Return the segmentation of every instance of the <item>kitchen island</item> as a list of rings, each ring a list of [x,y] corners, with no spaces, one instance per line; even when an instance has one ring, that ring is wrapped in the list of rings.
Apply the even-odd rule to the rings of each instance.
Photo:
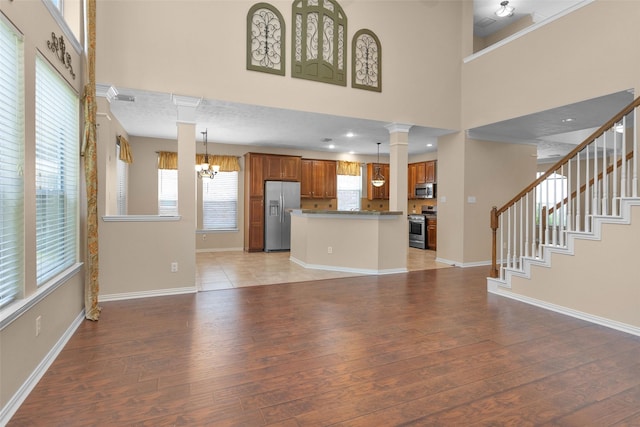
[[[291,211],[291,246],[290,259],[306,268],[350,272],[364,274],[386,274],[407,272],[408,223],[406,215],[400,211],[343,211],[295,209]]]

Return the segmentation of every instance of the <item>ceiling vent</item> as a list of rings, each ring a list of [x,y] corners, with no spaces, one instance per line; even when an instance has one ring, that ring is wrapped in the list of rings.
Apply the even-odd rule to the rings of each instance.
[[[483,28],[487,27],[492,24],[496,22],[496,20],[488,17],[486,17],[475,23],[475,25],[476,27]]]
[[[135,97],[131,95],[119,94],[118,94],[113,98],[118,101],[133,102],[135,101]]]

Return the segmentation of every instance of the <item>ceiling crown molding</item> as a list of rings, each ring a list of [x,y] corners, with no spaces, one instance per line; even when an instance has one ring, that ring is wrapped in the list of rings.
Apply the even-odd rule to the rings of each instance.
[[[96,96],[106,98],[109,103],[118,96],[118,91],[112,85],[96,83]]]
[[[385,125],[385,127],[389,132],[391,134],[400,132],[403,133],[408,133],[410,129],[413,125],[396,123],[391,123],[393,124]]]
[[[196,109],[200,104],[203,98],[199,98],[172,94],[172,102],[176,105],[178,110],[178,114],[177,121],[185,123],[195,123],[196,115]]]

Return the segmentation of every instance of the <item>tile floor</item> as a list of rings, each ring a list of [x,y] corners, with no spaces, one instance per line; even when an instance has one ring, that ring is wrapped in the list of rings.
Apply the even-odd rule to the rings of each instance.
[[[206,291],[248,286],[338,278],[357,276],[361,274],[309,269],[305,268],[289,260],[290,252],[274,252],[268,253],[262,252],[248,253],[240,251],[230,251],[228,252],[209,252],[196,254],[196,283],[199,290]],[[449,265],[441,263],[435,261],[436,252],[431,250],[425,250],[409,248],[407,266],[409,271],[451,267]]]

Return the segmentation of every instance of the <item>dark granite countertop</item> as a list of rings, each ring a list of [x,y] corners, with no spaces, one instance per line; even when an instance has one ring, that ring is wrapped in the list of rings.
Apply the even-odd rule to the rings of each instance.
[[[318,214],[329,215],[333,214],[348,215],[361,215],[378,216],[399,215],[403,215],[403,212],[399,211],[385,211],[363,210],[347,210],[349,211],[341,210],[328,210],[306,209],[293,209],[292,212],[297,212],[303,214]]]

